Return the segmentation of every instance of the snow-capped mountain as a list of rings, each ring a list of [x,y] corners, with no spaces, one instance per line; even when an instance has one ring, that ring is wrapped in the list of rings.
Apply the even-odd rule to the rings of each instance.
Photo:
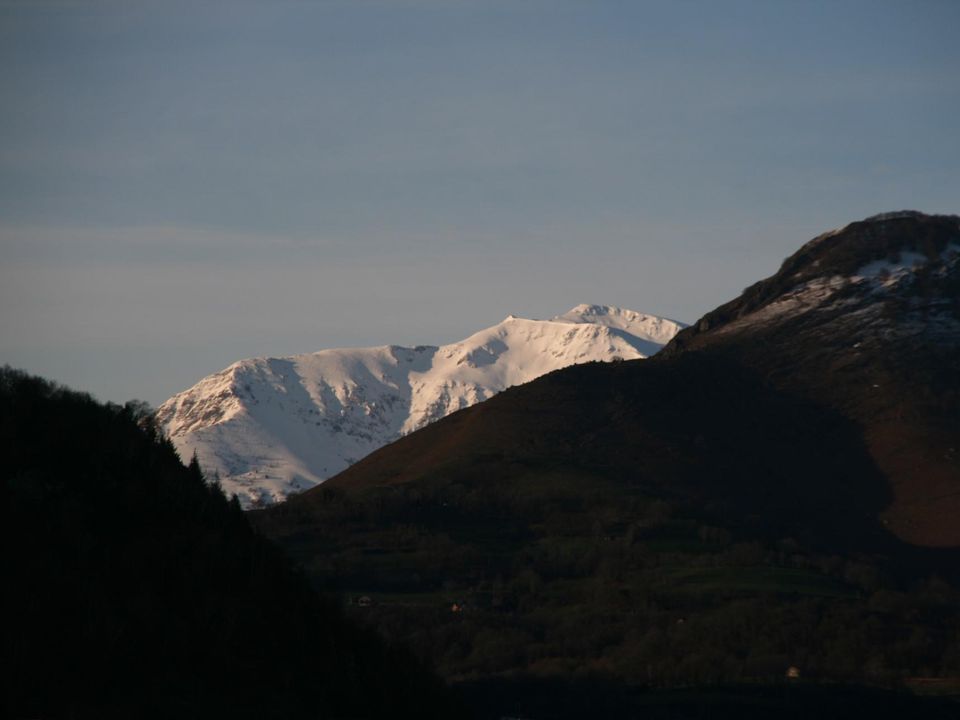
[[[441,346],[334,349],[280,358],[257,358],[239,361],[161,404],[156,417],[184,460],[195,452],[206,472],[218,472],[226,493],[236,493],[246,508],[281,501],[290,493],[308,489],[382,446],[437,419],[554,370],[577,363],[644,358],[654,354],[685,326],[678,322],[608,306],[581,305],[550,320],[531,320],[512,316],[457,343]]]

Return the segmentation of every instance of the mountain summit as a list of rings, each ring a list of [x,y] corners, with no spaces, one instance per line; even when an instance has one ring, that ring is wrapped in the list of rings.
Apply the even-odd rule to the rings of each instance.
[[[282,501],[288,493],[308,489],[382,446],[451,413],[557,369],[578,363],[643,358],[654,354],[684,326],[670,320],[610,306],[580,305],[550,320],[531,320],[512,316],[449,346],[386,347],[334,349],[282,358],[258,358],[237,362],[165,402],[157,411],[157,420],[185,459],[195,452],[203,468],[218,472],[227,493],[237,493],[245,507]]]
[[[821,326],[817,331],[826,336],[837,331],[840,325],[856,333],[858,327],[866,331],[861,340],[883,327],[881,335],[889,341],[891,332],[900,338],[932,333],[956,344],[960,328],[957,286],[957,262],[960,257],[960,220],[955,216],[928,216],[912,210],[877,215],[816,237],[788,258],[776,274],[747,288],[741,296],[709,313],[676,340],[673,349],[701,347],[709,331],[710,343],[721,337],[745,332],[755,334],[800,317]]]

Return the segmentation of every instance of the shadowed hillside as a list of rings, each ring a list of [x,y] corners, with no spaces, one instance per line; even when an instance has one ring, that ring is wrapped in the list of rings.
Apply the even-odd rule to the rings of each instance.
[[[793,536],[820,547],[882,548],[892,543],[875,518],[891,497],[861,442],[858,429],[840,415],[763,383],[753,372],[720,356],[684,355],[669,363],[647,362],[587,365],[549,376],[545,380],[510,390],[504,402],[483,404],[471,412],[464,412],[361,462],[325,486],[350,491],[410,482],[425,487],[486,482],[498,486],[507,498],[524,493],[526,479],[549,471],[580,479],[585,494],[603,482],[625,492],[650,494],[683,504],[694,504],[707,516],[730,526],[777,537]],[[322,494],[299,497],[292,507],[307,506]]]

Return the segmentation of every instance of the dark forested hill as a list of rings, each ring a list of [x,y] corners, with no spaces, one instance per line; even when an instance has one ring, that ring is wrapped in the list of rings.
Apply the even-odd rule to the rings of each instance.
[[[456,716],[445,688],[407,655],[344,619],[338,607],[317,597],[272,545],[252,532],[238,505],[205,483],[196,464],[186,469],[166,442],[150,427],[149,416],[134,404],[111,407],[8,368],[0,372],[0,446],[3,450],[5,647],[5,717],[240,717],[263,718],[314,717]]]

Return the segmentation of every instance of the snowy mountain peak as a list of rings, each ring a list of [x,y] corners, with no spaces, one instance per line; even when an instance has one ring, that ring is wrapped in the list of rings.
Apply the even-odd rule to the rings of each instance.
[[[291,492],[304,490],[326,479],[381,446],[453,412],[486,399],[507,388],[571,364],[647,357],[656,352],[683,327],[674,321],[609,306],[581,305],[550,320],[532,320],[510,315],[502,322],[449,345],[406,347],[392,345],[372,348],[334,349],[282,358],[256,358],[239,361],[166,401],[157,411],[158,420],[184,459],[196,452],[202,467],[218,473],[227,493],[237,493],[246,507],[279,501]]]
[[[586,323],[596,324],[621,330],[645,341],[659,345],[664,345],[686,325],[675,321],[622,308],[604,305],[580,304],[568,311],[551,319],[555,322]]]
[[[763,328],[784,327],[787,323],[816,322],[825,338],[866,342],[865,337],[912,337],[922,332],[954,339],[960,335],[960,312],[955,299],[957,278],[960,273],[960,217],[953,215],[925,215],[910,210],[877,215],[816,237],[784,261],[778,273],[746,289],[742,295],[703,317],[693,328],[682,333],[671,343],[670,353],[705,342],[707,334],[714,337],[755,333]]]

